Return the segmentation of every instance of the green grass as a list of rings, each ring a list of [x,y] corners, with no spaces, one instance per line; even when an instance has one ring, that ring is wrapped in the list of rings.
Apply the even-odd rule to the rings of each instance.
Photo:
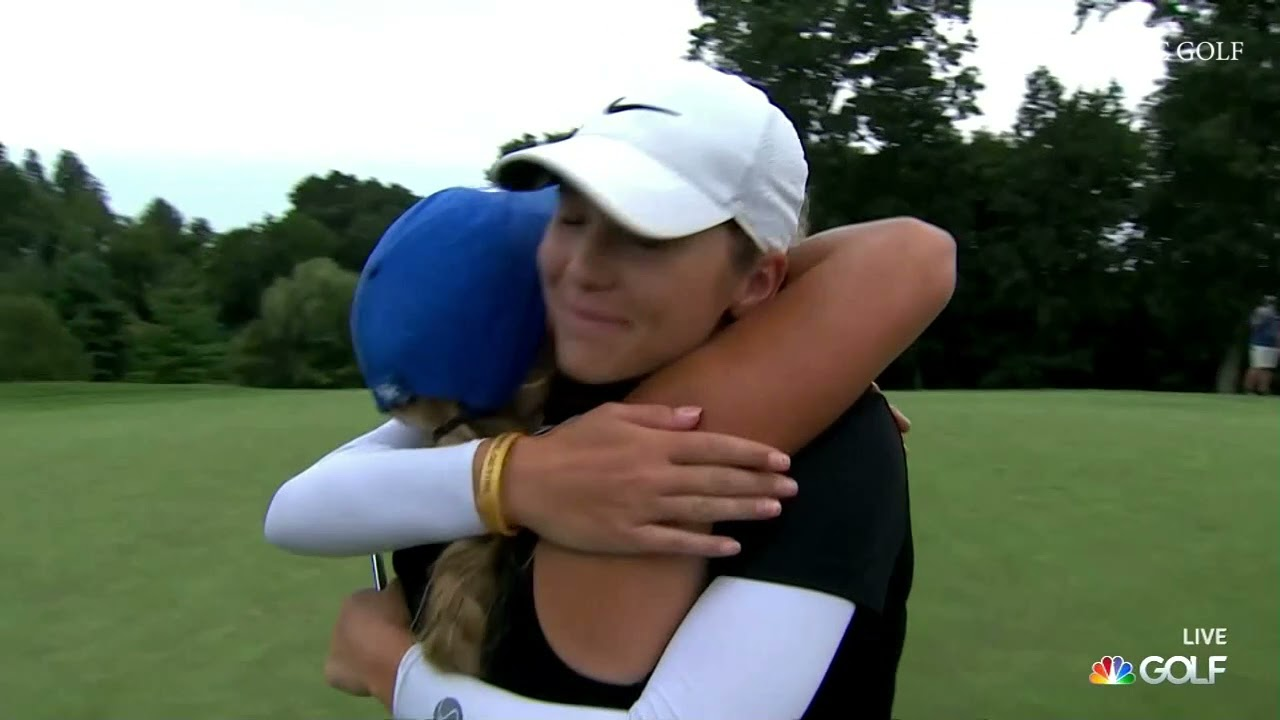
[[[1280,694],[1280,401],[1243,397],[1059,392],[934,392],[891,394],[917,425],[910,437],[917,566],[907,649],[900,676],[897,716],[906,720],[975,720],[1275,718]],[[283,479],[377,419],[361,392],[268,392],[233,388],[58,385],[0,385],[0,466],[7,499],[0,536],[6,590],[0,597],[0,716],[31,719],[378,718],[385,714],[371,702],[346,698],[322,686],[319,672],[333,616],[342,594],[369,581],[365,561],[294,558],[263,544],[260,521],[271,494]],[[1102,655],[1228,655],[1227,670],[1214,685],[1095,687],[1086,682],[1091,663]],[[1183,627],[1226,627],[1229,644],[1220,649],[1182,647]]]

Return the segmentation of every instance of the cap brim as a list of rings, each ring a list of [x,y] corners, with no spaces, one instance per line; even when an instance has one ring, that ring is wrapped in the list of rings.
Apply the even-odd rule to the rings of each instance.
[[[636,234],[653,239],[674,239],[706,230],[732,219],[732,214],[704,193],[658,162],[629,144],[603,136],[575,135],[568,139],[511,153],[498,161],[494,170],[499,184],[509,190],[531,190],[547,184],[551,175],[587,196],[615,221]],[[529,172],[537,168],[546,172]]]

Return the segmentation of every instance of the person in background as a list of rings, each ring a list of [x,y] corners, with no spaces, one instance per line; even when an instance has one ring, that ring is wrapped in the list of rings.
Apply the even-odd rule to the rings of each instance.
[[[1260,395],[1269,394],[1274,371],[1280,358],[1280,315],[1277,311],[1275,295],[1266,295],[1259,306],[1254,309],[1250,319],[1250,330],[1249,367],[1244,376],[1243,383],[1245,392]]]

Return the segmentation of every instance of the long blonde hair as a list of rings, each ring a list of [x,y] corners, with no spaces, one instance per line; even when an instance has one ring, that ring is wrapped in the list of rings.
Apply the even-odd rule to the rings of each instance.
[[[448,672],[479,676],[483,668],[483,653],[490,615],[501,591],[499,574],[500,560],[508,539],[496,534],[455,541],[448,545],[432,566],[425,595],[415,617],[414,630],[426,658],[439,669]],[[531,432],[540,425],[543,405],[546,399],[550,372],[539,365],[507,407],[492,415],[466,419],[435,440],[435,446],[453,445],[510,431]],[[460,416],[458,403],[430,399],[415,401],[393,412],[396,417],[431,434]]]

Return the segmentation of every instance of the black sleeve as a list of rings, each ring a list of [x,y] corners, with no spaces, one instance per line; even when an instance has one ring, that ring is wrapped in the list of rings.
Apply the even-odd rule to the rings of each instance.
[[[411,618],[416,618],[425,596],[432,566],[448,544],[430,544],[397,550],[392,553],[392,566],[395,576],[400,580],[404,593],[407,607]]]
[[[743,547],[740,555],[712,562],[712,573],[801,587],[835,595],[881,613],[895,564],[909,531],[906,463],[901,437],[886,401],[880,393],[868,392],[823,434],[793,457],[791,473],[799,485],[798,495],[784,502],[781,517],[767,521],[723,523],[715,531],[737,538]]]

